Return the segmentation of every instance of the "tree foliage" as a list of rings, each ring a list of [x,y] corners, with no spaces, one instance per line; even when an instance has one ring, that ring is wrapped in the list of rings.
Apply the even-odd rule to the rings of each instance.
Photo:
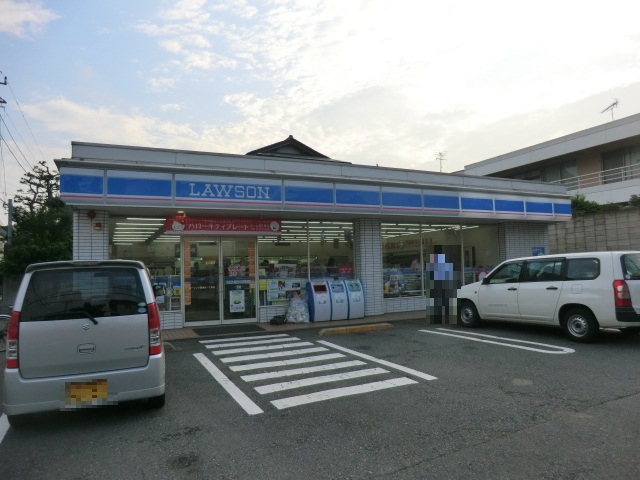
[[[29,264],[39,262],[72,259],[72,217],[70,212],[58,195],[59,189],[59,173],[50,171],[44,160],[34,167],[32,172],[27,172],[19,182],[25,187],[20,189],[14,199],[15,204],[13,214],[14,225],[12,245],[6,248],[4,258],[0,263],[0,271],[7,276],[21,275]]]
[[[587,200],[584,194],[577,194],[571,198],[572,211],[573,211],[575,216],[577,214],[594,213],[603,210],[603,206],[594,201]]]

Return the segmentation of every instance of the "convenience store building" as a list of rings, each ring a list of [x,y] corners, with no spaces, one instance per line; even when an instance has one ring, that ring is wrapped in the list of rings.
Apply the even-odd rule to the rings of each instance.
[[[571,219],[571,201],[563,185],[362,165],[331,159],[289,136],[286,140],[242,155],[72,142],[71,157],[54,161],[60,172],[60,196],[73,211],[73,259],[121,258],[142,260],[150,269],[154,282],[168,286],[162,313],[162,328],[264,322],[286,311],[289,300],[305,289],[306,283],[326,279],[360,279],[364,289],[366,317],[399,312],[428,311],[434,304],[434,259],[444,260],[451,272],[452,286],[475,281],[499,262],[511,257],[549,253],[547,224]],[[455,306],[455,287],[450,288],[446,301]]]

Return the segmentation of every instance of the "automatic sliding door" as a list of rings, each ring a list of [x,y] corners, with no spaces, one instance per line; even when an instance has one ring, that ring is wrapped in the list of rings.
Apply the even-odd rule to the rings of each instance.
[[[186,325],[220,324],[219,284],[220,272],[219,251],[221,243],[217,240],[193,240],[185,239],[184,244],[183,260],[184,270],[184,285],[185,321]]]
[[[236,239],[232,240],[222,240],[223,282],[222,299],[223,323],[243,323],[256,321],[256,272],[255,268],[256,260],[255,250],[256,246],[256,241],[252,239]]]

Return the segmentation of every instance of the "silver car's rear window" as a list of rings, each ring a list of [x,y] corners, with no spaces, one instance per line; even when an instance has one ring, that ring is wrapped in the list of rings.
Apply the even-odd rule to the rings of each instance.
[[[120,267],[98,268],[69,268],[35,271],[32,275],[24,299],[19,321],[32,321],[61,320],[82,317],[98,317],[131,315],[146,311],[146,301],[138,270],[134,268]]]
[[[621,257],[622,264],[622,268],[624,273],[625,279],[630,280],[640,280],[640,254],[626,254]]]

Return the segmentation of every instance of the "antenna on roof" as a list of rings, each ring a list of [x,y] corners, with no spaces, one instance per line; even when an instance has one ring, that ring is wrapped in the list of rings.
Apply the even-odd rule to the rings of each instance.
[[[618,107],[618,100],[619,99],[615,98],[613,103],[603,110],[601,113],[603,113],[607,111],[611,111],[612,120],[613,122],[613,109]]]

